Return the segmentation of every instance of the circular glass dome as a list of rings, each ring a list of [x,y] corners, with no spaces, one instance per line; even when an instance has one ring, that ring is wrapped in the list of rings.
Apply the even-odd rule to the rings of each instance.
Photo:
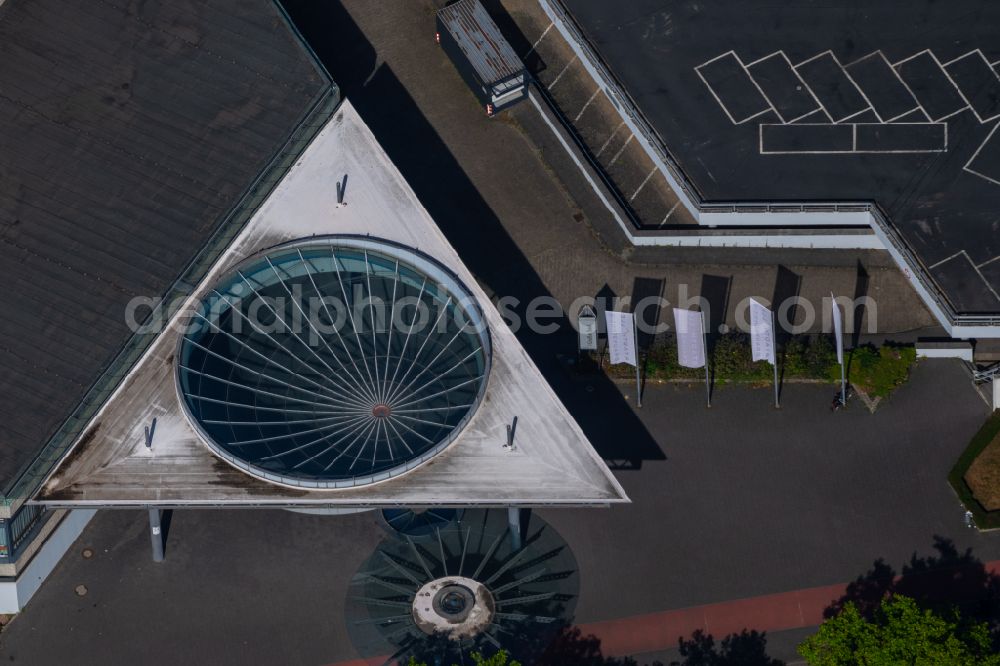
[[[413,249],[367,237],[329,237],[285,244],[248,260],[221,279],[195,312],[180,343],[177,367],[179,391],[189,415],[216,454],[252,474],[279,483],[317,488],[332,488],[362,485],[395,476],[429,459],[452,441],[477,407],[485,387],[490,361],[489,332],[477,304],[455,275],[435,261]]]

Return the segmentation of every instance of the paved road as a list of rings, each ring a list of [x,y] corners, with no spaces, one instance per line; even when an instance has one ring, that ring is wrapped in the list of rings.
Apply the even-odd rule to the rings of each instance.
[[[913,379],[874,415],[856,408],[835,415],[828,411],[830,387],[788,385],[780,412],[770,408],[768,389],[720,388],[711,411],[704,407],[700,387],[650,387],[639,417],[662,448],[663,461],[646,461],[640,470],[617,473],[635,503],[610,510],[552,510],[539,513],[572,546],[579,568],[578,622],[591,623],[846,582],[864,573],[879,556],[898,569],[913,555],[933,555],[933,537],[945,536],[985,561],[1000,559],[1000,534],[976,534],[963,527],[961,509],[944,479],[946,471],[987,413],[957,363],[937,360],[920,364]],[[371,514],[331,517],[251,510],[180,512],[173,517],[166,563],[151,563],[144,514],[130,511],[101,512],[25,611],[0,636],[0,658],[28,664],[105,663],[325,664],[357,658],[345,629],[343,613],[350,577],[385,534]],[[792,657],[799,633],[773,639],[774,656]],[[574,405],[600,414],[603,407],[583,385]],[[73,592],[80,583],[89,589],[83,598]],[[90,560],[79,555],[87,546],[96,553]]]
[[[930,554],[934,535],[947,535],[985,560],[1000,558],[1000,537],[965,531],[957,502],[943,479],[947,469],[986,414],[958,364],[931,361],[874,416],[858,410],[829,413],[830,387],[787,386],[782,411],[772,411],[768,389],[729,388],[718,391],[713,409],[704,409],[700,387],[651,387],[639,414],[628,405],[629,387],[571,378],[563,370],[556,353],[572,348],[572,337],[522,335],[521,339],[601,453],[633,467],[618,473],[635,504],[613,510],[542,512],[573,547],[581,569],[577,620],[587,623],[837,583],[859,576],[880,556],[898,567],[914,553]],[[0,635],[0,657],[22,663],[256,663],[323,664],[355,658],[341,616],[351,575],[384,534],[371,515],[326,518],[271,511],[178,513],[173,523],[166,563],[150,563],[144,515],[135,511],[101,513],[25,612]],[[434,47],[431,8],[420,2],[381,3],[376,13],[367,2],[303,3],[291,6],[306,32],[323,35],[318,51],[473,270],[496,292],[527,296],[551,293],[562,299],[594,293],[606,283],[618,294],[629,293],[635,277],[666,278],[670,290],[686,280],[700,286],[704,275],[733,275],[732,293],[773,290],[776,268],[765,259],[721,267],[726,252],[695,265],[671,254],[662,264],[635,264],[596,234],[595,209],[574,193],[556,158],[539,159],[529,114],[486,121],[450,65]],[[848,293],[858,277],[853,261],[817,252],[821,267],[799,268],[803,293],[821,293],[836,281]],[[881,267],[872,282],[891,296],[885,315],[901,330],[925,314],[898,274]],[[776,656],[791,656],[795,637],[775,636]],[[89,560],[78,555],[87,546],[97,553]],[[79,583],[89,588],[84,598],[73,593]]]

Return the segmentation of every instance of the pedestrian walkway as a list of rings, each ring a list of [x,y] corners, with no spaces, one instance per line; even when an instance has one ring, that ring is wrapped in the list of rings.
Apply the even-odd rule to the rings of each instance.
[[[763,632],[774,632],[818,626],[824,620],[824,611],[835,601],[843,597],[848,589],[848,584],[833,584],[773,594],[640,615],[579,625],[581,635],[599,638],[602,655],[615,657],[656,652],[676,648],[678,639],[688,637],[699,630],[718,639],[745,629]],[[388,657],[342,662],[333,666],[380,666]],[[993,575],[1000,575],[1000,560],[985,563],[986,571]]]

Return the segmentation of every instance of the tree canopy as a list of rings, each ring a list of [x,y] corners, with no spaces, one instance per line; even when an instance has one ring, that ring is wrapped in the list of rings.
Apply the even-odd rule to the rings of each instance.
[[[956,610],[938,613],[920,607],[913,598],[897,594],[885,597],[867,619],[853,602],[846,602],[839,613],[824,622],[817,633],[806,639],[798,648],[799,654],[812,666],[895,666],[899,664],[911,664],[917,666],[947,664],[954,666],[1000,666],[1000,654],[994,653],[988,625],[964,620]]]
[[[508,653],[504,650],[500,650],[490,657],[485,657],[480,653],[476,652],[471,655],[474,662],[475,666],[522,666],[520,662],[510,659]],[[419,662],[411,656],[408,666],[427,666],[426,662]]]

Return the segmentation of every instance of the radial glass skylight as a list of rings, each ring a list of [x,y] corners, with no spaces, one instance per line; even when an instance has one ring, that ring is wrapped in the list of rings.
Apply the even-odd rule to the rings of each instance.
[[[413,249],[365,237],[333,237],[286,244],[246,261],[215,285],[192,318],[178,354],[178,387],[190,416],[215,452],[248,472],[275,482],[318,488],[353,486],[379,481],[412,469],[447,446],[474,412],[485,388],[490,358],[489,334],[474,298],[448,269]]]

